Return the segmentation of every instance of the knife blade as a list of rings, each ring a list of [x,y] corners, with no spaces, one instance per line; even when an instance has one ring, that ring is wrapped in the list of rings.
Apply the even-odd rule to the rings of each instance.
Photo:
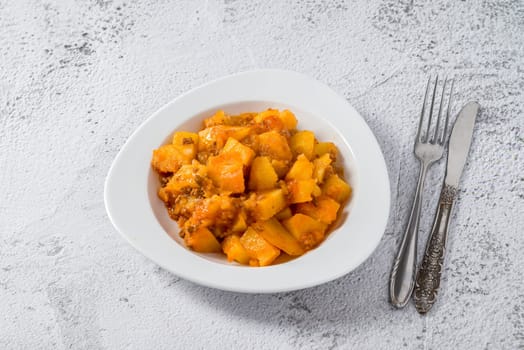
[[[441,274],[443,265],[450,218],[459,184],[460,178],[464,168],[471,144],[475,122],[480,106],[477,102],[468,102],[461,110],[454,124],[449,141],[448,155],[445,179],[442,188],[431,232],[421,264],[417,274],[413,296],[418,313],[425,314],[430,310],[435,302],[440,284]]]
[[[480,106],[477,102],[468,102],[462,109],[457,117],[453,127],[449,141],[447,166],[446,171],[445,184],[458,189],[459,182],[470,148],[472,138],[474,125]]]

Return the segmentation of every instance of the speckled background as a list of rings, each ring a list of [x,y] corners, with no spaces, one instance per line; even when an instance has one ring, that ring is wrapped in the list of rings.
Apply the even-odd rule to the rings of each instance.
[[[2,0],[0,4],[0,231],[0,349],[390,349],[524,349],[524,95],[524,1],[279,1],[36,1]],[[110,224],[103,205],[103,183],[112,160],[131,132],[150,114],[181,93],[217,77],[262,66],[296,70],[323,81],[340,93],[363,115],[378,139],[387,160],[392,188],[391,214],[384,238],[374,254],[354,272],[331,283],[298,292],[270,295],[244,295],[203,288],[178,278],[156,266],[125,243]],[[459,203],[453,215],[443,286],[437,305],[428,316],[419,316],[412,305],[395,311],[388,303],[387,278],[406,219],[417,174],[417,164],[410,150],[425,81],[430,73],[448,74],[457,77],[455,112],[466,100],[478,100],[482,106],[468,163],[462,179]],[[439,163],[430,173],[422,220],[420,246],[424,244],[436,204],[444,162]]]

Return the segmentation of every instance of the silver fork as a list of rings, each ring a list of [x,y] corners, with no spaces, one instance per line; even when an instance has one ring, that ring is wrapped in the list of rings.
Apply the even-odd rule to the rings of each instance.
[[[414,288],[416,272],[417,245],[419,222],[425,178],[428,169],[433,163],[442,158],[448,126],[452,92],[454,82],[452,79],[443,130],[439,135],[439,129],[441,129],[441,120],[445,94],[448,78],[445,79],[443,84],[439,107],[433,134],[430,140],[430,133],[433,115],[434,105],[438,81],[437,75],[433,88],[430,89],[431,76],[428,80],[414,147],[414,152],[420,163],[420,170],[418,182],[407,227],[402,240],[397,257],[395,259],[390,278],[390,298],[391,302],[395,307],[400,308],[404,307],[408,302]],[[425,135],[423,131],[424,118],[429,91],[432,90],[431,103],[429,109],[429,115]]]

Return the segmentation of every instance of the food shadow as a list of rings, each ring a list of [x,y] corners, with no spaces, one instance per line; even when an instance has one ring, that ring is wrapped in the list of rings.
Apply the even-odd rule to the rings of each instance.
[[[386,265],[375,261],[386,254],[380,251],[387,249],[382,243],[377,249],[374,254],[354,271],[338,279],[318,286],[291,292],[264,294],[252,294],[224,291],[201,286],[187,281],[177,284],[177,291],[199,299],[213,309],[219,309],[240,319],[246,319],[283,328],[295,328],[296,332],[302,329],[321,330],[327,326],[337,324],[360,325],[377,321],[378,315],[392,311],[387,299],[387,271]]]

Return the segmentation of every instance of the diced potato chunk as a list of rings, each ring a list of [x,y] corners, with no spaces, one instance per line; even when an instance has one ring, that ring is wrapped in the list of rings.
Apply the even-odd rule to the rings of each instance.
[[[268,156],[273,159],[284,160],[290,161],[293,156],[290,148],[286,138],[277,132],[275,131],[271,131],[260,134],[258,138],[259,146],[259,151],[260,155],[264,156]]]
[[[286,202],[284,194],[282,189],[276,189],[258,193],[256,198],[255,211],[254,215],[257,219],[262,221],[269,219],[286,207]]]
[[[351,187],[343,180],[338,176],[338,175],[334,174],[327,178],[322,186],[322,193],[332,198],[338,202],[338,203],[342,203],[346,201],[351,195]]]
[[[225,153],[217,156],[209,157],[207,162],[208,174],[209,177],[218,188],[224,192],[239,193],[244,192],[245,188],[242,159],[239,153]]]
[[[336,160],[338,154],[338,150],[335,144],[331,142],[320,142],[314,145],[314,155],[318,157],[320,157],[325,154],[329,154],[330,158],[334,161]]]
[[[324,236],[327,225],[306,215],[298,213],[292,217],[283,221],[284,226],[300,243],[306,250],[311,249],[320,243],[324,238]]]
[[[326,173],[326,172],[330,166],[332,161],[328,153],[321,155],[320,157],[313,160],[313,178],[318,182],[316,183],[320,184],[324,181],[324,177]]]
[[[297,120],[294,114],[290,111],[286,109],[280,112],[280,118],[282,121],[286,129],[291,130],[295,129],[297,125]]]
[[[312,196],[314,197],[318,197],[322,195],[322,191],[320,187],[316,184],[315,185],[315,186],[312,192]]]
[[[284,124],[280,116],[280,111],[273,109],[269,109],[257,114],[254,119],[256,123],[260,124],[263,130],[272,130],[279,131],[284,129]]]
[[[290,142],[291,149],[295,155],[303,154],[309,159],[313,159],[313,154],[315,142],[315,137],[314,133],[310,131],[305,130],[303,131],[299,131],[291,137]]]
[[[167,195],[169,193],[175,195],[179,194],[188,189],[196,189],[200,188],[205,193],[206,180],[207,172],[207,168],[203,165],[196,161],[191,164],[185,164],[180,167],[177,172],[175,172],[167,184],[160,189],[159,193],[163,192]],[[164,201],[167,201],[167,197],[165,197]],[[162,194],[160,198],[164,198]]]
[[[265,120],[271,117],[278,117],[279,115],[279,110],[270,108],[267,109],[267,110],[260,112],[255,115],[254,120],[257,123],[261,123]]]
[[[182,131],[178,131],[173,134],[172,140],[172,144],[177,145],[194,145],[198,144],[198,135],[197,133]]]
[[[213,195],[212,197],[199,200],[191,211],[190,217],[184,226],[186,231],[190,231],[197,227],[207,227],[212,225],[221,224],[224,217],[223,213],[235,213],[234,199],[226,195]]]
[[[177,147],[171,144],[167,144],[169,145],[164,145],[153,151],[152,164],[153,168],[157,171],[163,173],[175,172],[184,164],[188,164],[189,162],[180,151]]]
[[[228,261],[236,261],[242,264],[248,264],[250,259],[249,255],[241,243],[239,236],[235,235],[230,235],[225,237],[222,243],[222,250],[227,256]]]
[[[204,120],[204,128],[207,128],[212,126],[225,124],[228,118],[223,110],[217,110],[214,115]]]
[[[272,263],[275,259],[280,254],[280,250],[272,245],[268,242],[255,230],[250,226],[242,236],[241,235],[240,241],[242,245],[245,249],[249,256],[254,261],[249,263],[250,265],[261,266],[266,266]]]
[[[251,167],[248,185],[248,189],[257,191],[273,189],[277,186],[278,176],[273,167],[268,157],[256,157],[253,161]]]
[[[198,151],[208,151],[215,152],[221,150],[224,146],[228,138],[231,137],[239,141],[243,139],[249,135],[252,128],[245,126],[214,125],[203,130],[198,133],[199,139],[198,147]]]
[[[313,171],[313,164],[302,154],[300,154],[295,162],[289,171],[286,175],[285,180],[308,180],[312,179]]]
[[[236,232],[243,232],[247,229],[246,214],[244,210],[243,209],[238,212],[238,213],[235,219],[232,224],[231,231]]]
[[[278,248],[290,255],[296,256],[304,254],[304,250],[299,243],[295,237],[291,234],[281,225],[279,221],[274,218],[263,222],[255,223],[252,227],[267,241]]]
[[[271,165],[272,165],[279,178],[284,178],[287,173],[290,167],[289,163],[291,162],[284,160],[271,159]]]
[[[298,203],[307,202],[312,200],[312,196],[317,186],[314,179],[310,179],[308,180],[292,180],[287,182],[287,186],[289,193],[288,198],[290,203]]]
[[[278,212],[275,216],[275,218],[279,220],[283,220],[291,217],[293,214],[290,207],[287,207],[282,210],[283,211]]]
[[[249,147],[244,145],[234,138],[230,137],[227,141],[223,148],[222,147],[221,153],[229,153],[234,152],[239,153],[242,161],[242,164],[246,167],[250,165],[255,156],[255,152]]]
[[[178,148],[183,155],[186,160],[189,161],[193,160],[196,156],[198,148],[198,134],[190,132],[179,131],[174,133],[172,140],[172,144]]]
[[[331,224],[337,217],[338,209],[340,208],[340,204],[332,198],[325,196],[321,196],[323,197],[318,198],[311,202],[303,203],[298,204],[296,208],[296,212],[310,216],[313,218],[326,224]]]
[[[283,129],[288,130],[294,130],[297,125],[297,120],[295,116],[292,112],[288,110],[284,110],[280,111],[275,109],[269,109],[257,114],[255,117],[255,122],[262,125],[264,130],[274,130],[279,131]]]
[[[213,234],[210,230],[204,227],[200,227],[198,230],[191,233],[187,232],[185,236],[185,241],[188,247],[198,252],[204,253],[219,252],[221,251],[221,247],[219,243]]]

